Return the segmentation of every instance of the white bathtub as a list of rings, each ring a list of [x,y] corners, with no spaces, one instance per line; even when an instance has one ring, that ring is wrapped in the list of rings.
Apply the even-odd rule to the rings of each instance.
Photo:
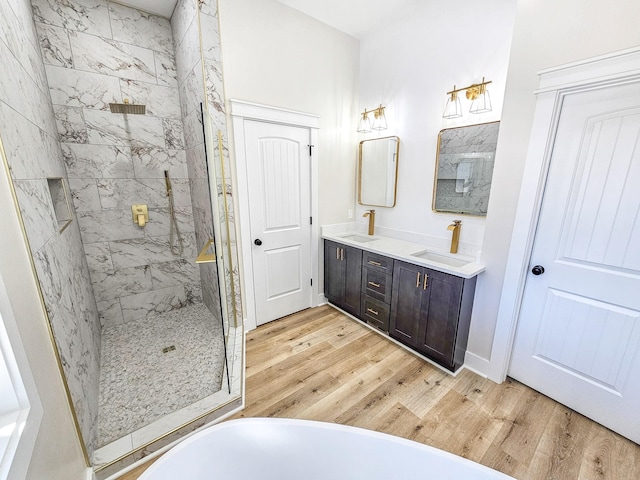
[[[224,422],[208,428],[190,437],[171,449],[142,474],[139,480],[311,480],[353,480],[357,479],[374,480],[427,479],[432,480],[504,480],[513,478],[468,460],[419,443],[389,435],[353,427],[304,420],[249,418]]]

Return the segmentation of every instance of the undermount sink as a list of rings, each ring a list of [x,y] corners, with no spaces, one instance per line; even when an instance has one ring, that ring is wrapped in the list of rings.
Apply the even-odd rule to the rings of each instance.
[[[376,240],[376,238],[372,237],[367,237],[367,236],[352,234],[354,235],[350,235],[342,236],[341,238],[346,240],[350,240],[362,243],[364,243]]]
[[[414,257],[420,258],[438,263],[447,265],[455,267],[461,267],[470,263],[471,263],[471,260],[456,258],[436,253],[429,251],[423,251],[411,255]]]

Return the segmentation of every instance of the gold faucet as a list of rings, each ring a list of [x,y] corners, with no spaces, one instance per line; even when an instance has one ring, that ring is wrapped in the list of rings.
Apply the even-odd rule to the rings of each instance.
[[[369,235],[374,235],[375,219],[375,210],[371,209],[372,210],[369,210],[363,214],[363,217],[369,217],[368,234]]]
[[[461,224],[461,220],[454,220],[452,224],[447,227],[447,229],[453,231],[450,250],[450,253],[457,253],[458,249],[460,232]]]

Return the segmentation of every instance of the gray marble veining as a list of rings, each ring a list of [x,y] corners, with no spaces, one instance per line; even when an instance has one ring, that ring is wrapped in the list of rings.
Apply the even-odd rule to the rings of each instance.
[[[113,39],[122,42],[164,52],[171,55],[173,51],[173,39],[171,34],[170,23],[168,19],[115,3],[108,3]]]
[[[91,32],[93,35],[110,36],[109,14],[106,2],[99,0],[74,0],[73,2],[67,1],[62,2],[58,0],[32,0],[33,12],[34,19],[39,22],[66,28],[70,30]]]
[[[110,77],[94,73],[51,65],[46,65],[46,72],[53,105],[63,105],[69,107],[81,107],[90,109],[109,110],[109,102],[119,102],[121,96],[119,80],[114,77]]]
[[[87,125],[81,108],[77,107],[58,106],[54,105],[54,111],[58,132],[60,142],[75,143],[88,143],[88,138]]]
[[[157,117],[170,118],[180,120],[180,106],[176,88],[172,87],[131,80],[120,80],[120,87],[123,98],[128,98],[133,103],[146,105],[146,114]]]
[[[110,300],[134,293],[150,292],[153,287],[151,273],[149,266],[145,264],[137,266],[121,267],[117,267],[110,271],[92,271],[92,277],[95,295],[97,301]]]
[[[146,204],[150,207],[163,206],[167,205],[166,196],[166,189],[164,179],[157,178],[125,179],[101,179],[97,181],[97,186],[103,208],[108,209],[124,209],[128,208],[133,204]]]
[[[92,275],[97,273],[104,274],[113,270],[114,267],[111,259],[111,255],[108,242],[97,242],[95,243],[88,243],[83,246],[88,265],[89,271]]]
[[[154,61],[155,61],[158,84],[174,87],[178,87],[178,81],[175,61],[175,57],[173,53],[168,54],[164,52],[154,51]]]
[[[40,46],[43,58],[45,64],[69,68],[73,68],[73,59],[69,37],[67,30],[61,27],[39,23],[38,26],[38,34],[40,42]]]
[[[84,211],[92,211],[101,209],[100,197],[95,179],[69,178],[69,186],[72,192],[71,195],[74,206],[77,212]]]
[[[148,146],[165,147],[165,133],[162,119],[157,117],[138,115],[118,115],[105,111],[87,110],[83,111],[86,123],[87,141],[78,143],[88,143],[100,145],[137,146]]]
[[[188,304],[188,299],[183,285],[179,285],[128,296],[122,296],[120,299],[124,321],[126,323],[133,321],[167,312],[184,307]]]
[[[144,231],[139,227],[133,223],[131,209],[123,210],[117,210],[112,209],[108,210],[78,212],[78,221],[83,240],[85,244],[89,243],[118,240],[134,238],[140,238],[144,236]]]
[[[152,50],[120,42],[106,38],[74,31],[70,31],[69,35],[75,68],[82,70],[113,76],[155,83],[155,62]]]
[[[125,178],[134,176],[134,168],[131,153],[131,148],[126,146],[110,145],[75,144],[63,144],[61,145],[66,167],[70,178]]]
[[[165,262],[174,260],[175,256],[171,252],[169,246],[169,233],[159,236],[130,239],[110,242],[110,247],[112,259],[115,268],[124,268],[129,266],[142,265],[149,265],[153,263]],[[184,249],[182,257],[194,259],[197,253],[195,245],[195,234],[188,232],[182,234]]]
[[[171,178],[188,178],[186,155],[185,150],[177,149],[179,150],[162,149],[150,147],[133,147],[131,151],[132,155],[134,172],[137,178],[160,178],[164,179],[164,171],[168,170]]]

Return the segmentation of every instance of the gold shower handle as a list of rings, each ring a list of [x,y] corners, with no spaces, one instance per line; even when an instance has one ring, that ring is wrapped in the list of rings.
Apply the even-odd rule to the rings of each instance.
[[[144,204],[138,204],[136,205],[132,205],[132,214],[133,222],[142,228],[144,227],[149,220],[148,207]]]
[[[204,246],[200,251],[197,257],[195,262],[198,264],[207,263],[216,263],[216,258],[214,253],[207,253],[213,244],[215,240],[213,239],[209,239]]]

